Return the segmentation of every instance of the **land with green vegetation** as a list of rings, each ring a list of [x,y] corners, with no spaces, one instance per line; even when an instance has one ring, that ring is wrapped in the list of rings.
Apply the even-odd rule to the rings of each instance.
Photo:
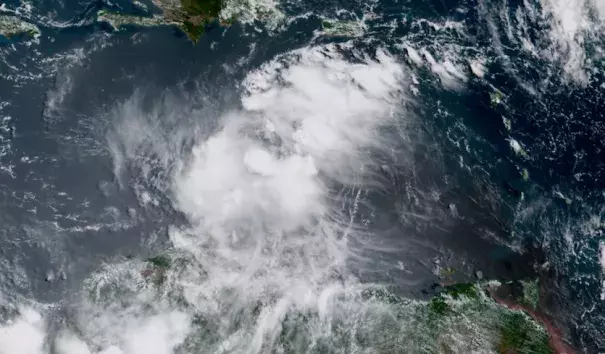
[[[40,31],[37,26],[22,20],[15,16],[4,15],[0,15],[0,36],[11,39],[12,38],[24,35],[36,38],[40,35]]]
[[[346,352],[450,354],[454,353],[531,354],[577,353],[564,340],[561,333],[541,307],[547,302],[544,296],[544,285],[541,279],[503,282],[483,280],[481,275],[476,282],[439,285],[436,292],[423,301],[398,294],[385,287],[366,285],[349,287],[343,292],[329,299],[329,306],[322,308],[312,301],[306,306],[284,301],[285,308],[279,308],[280,316],[270,345],[278,352],[289,354],[316,352],[332,353],[336,347]],[[91,287],[91,294],[103,305],[107,296],[119,296],[141,290],[159,303],[166,301],[176,305],[194,318],[187,344],[190,352],[212,352],[212,343],[223,339],[224,332],[217,331],[225,319],[213,312],[207,312],[188,300],[183,281],[190,284],[190,277],[197,277],[196,284],[207,276],[202,268],[190,268],[193,260],[175,253],[161,253],[149,258],[127,261],[118,273],[114,267],[112,282],[104,275],[100,284]],[[275,310],[275,303],[262,296],[239,297],[239,292],[221,291],[221,296],[237,296],[219,301],[229,309],[229,321],[235,317],[237,325],[245,329],[255,329],[265,314]],[[231,300],[237,304],[231,309]]]
[[[322,21],[322,31],[323,35],[331,37],[358,37],[362,36],[365,32],[365,27],[361,21],[352,21],[334,20],[326,19]]]
[[[115,30],[119,30],[125,26],[130,26],[151,27],[165,25],[180,25],[177,23],[168,21],[162,16],[157,15],[149,17],[129,15],[105,10],[100,10],[97,14],[97,21],[107,23]]]
[[[197,42],[204,33],[208,25],[215,21],[219,21],[219,16],[222,9],[222,0],[180,0],[178,7],[172,7],[165,10],[165,15],[167,19],[180,23],[180,26],[192,41]],[[159,7],[166,1],[163,0],[155,0]]]
[[[553,330],[545,317],[538,313],[540,297],[538,280],[505,283],[480,281],[475,283],[458,283],[446,286],[427,301],[414,300],[396,295],[384,288],[371,288],[364,290],[357,296],[344,300],[348,305],[363,304],[360,313],[352,313],[356,320],[349,324],[346,318],[334,321],[334,333],[327,334],[326,340],[332,342],[331,346],[354,346],[358,348],[367,348],[379,353],[403,352],[416,353],[464,353],[479,352],[505,354],[554,354],[563,342]],[[305,331],[309,331],[322,323],[316,312],[291,309],[283,320],[278,345],[284,349],[284,353],[296,353],[312,345],[304,335]],[[147,267],[143,275],[156,286],[166,289],[172,288],[169,272],[176,271],[184,263],[164,255],[145,259]],[[244,314],[254,323],[260,314],[263,305],[259,304]]]
[[[159,255],[157,256],[146,259],[147,265],[148,263],[148,268],[143,271],[142,275],[151,280],[155,285],[160,286],[165,282],[168,270],[172,267],[172,259],[166,255]]]
[[[109,23],[116,30],[129,25],[146,27],[168,25],[174,25],[180,28],[195,44],[204,33],[209,25],[215,22],[221,25],[229,25],[233,19],[221,19],[220,15],[222,8],[222,0],[154,0],[154,4],[163,11],[161,15],[147,16],[139,16],[104,10],[99,11],[97,15],[98,21]]]
[[[541,354],[555,353],[550,342],[550,335],[542,323],[536,320],[522,309],[518,308],[512,308],[492,298],[488,289],[500,286],[496,281],[482,284],[456,284],[445,287],[443,291],[431,299],[420,313],[421,322],[429,335],[436,339],[432,352],[439,353],[472,352],[476,350],[492,348],[490,352],[505,354],[513,353],[518,354],[532,353]],[[532,297],[533,293],[526,296]]]

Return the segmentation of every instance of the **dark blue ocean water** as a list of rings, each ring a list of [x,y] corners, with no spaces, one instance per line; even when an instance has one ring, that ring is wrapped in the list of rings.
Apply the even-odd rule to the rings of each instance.
[[[489,59],[487,80],[469,79],[464,90],[447,89],[429,69],[417,69],[418,95],[405,105],[417,118],[408,131],[417,148],[410,152],[394,138],[395,156],[377,156],[393,169],[384,175],[392,180],[392,189],[371,196],[381,208],[376,226],[385,238],[400,239],[406,250],[394,257],[416,257],[420,260],[414,285],[403,286],[404,291],[419,297],[431,292],[431,285],[439,281],[421,261],[441,255],[462,268],[462,279],[469,279],[477,269],[488,277],[507,279],[541,276],[547,310],[577,347],[591,353],[605,348],[602,339],[605,307],[600,299],[601,271],[598,261],[599,242],[604,240],[600,222],[590,222],[603,214],[605,111],[601,70],[583,87],[558,80],[563,74],[555,64],[527,56],[513,43],[501,43],[508,59],[496,50],[487,24],[475,1],[381,1],[371,4],[347,1],[290,3],[284,10],[293,15],[311,11],[315,14],[298,19],[275,35],[236,24],[229,29],[214,27],[194,46],[177,28],[129,28],[115,33],[106,25],[93,22],[96,11],[105,8],[131,13],[139,11],[128,2],[93,2],[33,3],[32,15],[25,15],[43,31],[39,43],[28,46],[18,39],[2,44],[0,100],[8,103],[1,112],[10,119],[0,134],[8,152],[0,156],[0,163],[11,170],[0,172],[0,222],[2,226],[1,256],[5,258],[2,272],[10,272],[11,267],[23,268],[31,282],[27,288],[11,275],[2,276],[9,288],[42,301],[57,301],[65,297],[103,260],[119,257],[144,257],[162,249],[167,226],[183,221],[166,200],[157,208],[142,208],[134,192],[116,181],[111,158],[105,146],[115,104],[137,93],[150,109],[169,92],[172,99],[183,102],[180,117],[191,120],[190,109],[206,110],[210,122],[222,111],[238,105],[239,83],[249,71],[279,54],[315,43],[348,40],[344,38],[315,38],[313,32],[321,27],[321,16],[334,15],[335,9],[350,9],[340,17],[352,17],[370,9],[379,16],[367,22],[367,34],[352,43],[370,53],[377,47],[385,47],[405,63],[406,51],[399,46],[402,37],[420,47],[435,48],[455,43],[463,55],[482,51]],[[441,191],[440,206],[446,215],[454,203],[458,217],[426,221],[412,216],[402,217],[397,211],[426,212],[411,200],[435,190]],[[420,18],[436,22],[446,19],[464,22],[468,36],[412,23]],[[518,157],[511,149],[502,116],[513,122],[515,139],[525,147],[528,157]],[[397,279],[398,271],[382,269],[377,259],[377,268],[359,277]],[[505,104],[494,105],[489,98],[495,88],[505,93]],[[67,89],[56,108],[49,107],[49,95]],[[142,243],[143,236],[154,232],[160,236],[154,244]],[[137,180],[138,170],[121,171],[124,180]],[[410,181],[419,192],[411,196],[404,186]],[[537,94],[530,94],[525,87],[529,83],[541,88]],[[410,172],[404,163],[410,157],[418,168]],[[36,78],[13,80],[16,74],[32,74]],[[59,28],[44,20],[49,17],[67,26]],[[65,279],[49,281],[49,269]],[[509,2],[511,15],[521,5]],[[522,179],[521,169],[527,169],[529,180]],[[168,135],[174,122],[164,123]],[[16,8],[20,4],[8,1],[7,8]],[[82,57],[71,61],[64,53]],[[129,217],[129,210],[136,211],[137,218]]]

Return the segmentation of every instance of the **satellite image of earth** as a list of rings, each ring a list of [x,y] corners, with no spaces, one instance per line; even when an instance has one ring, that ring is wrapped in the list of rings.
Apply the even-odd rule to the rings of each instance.
[[[0,4],[0,354],[414,353],[605,353],[605,0],[100,0],[10,1]]]

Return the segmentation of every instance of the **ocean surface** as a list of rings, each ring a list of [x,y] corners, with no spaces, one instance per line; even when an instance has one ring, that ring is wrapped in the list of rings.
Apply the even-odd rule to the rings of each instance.
[[[3,330],[30,338],[29,344],[5,338],[0,353],[171,353],[175,350],[197,352],[270,352],[271,332],[289,308],[315,308],[345,318],[366,310],[364,303],[345,297],[368,284],[379,284],[409,299],[426,300],[444,283],[474,281],[477,277],[502,280],[539,279],[549,315],[578,352],[597,353],[605,350],[604,262],[605,137],[604,56],[605,3],[600,0],[533,0],[423,1],[332,1],[242,2],[243,6],[272,9],[272,22],[252,14],[228,28],[213,25],[196,45],[175,27],[127,26],[118,30],[95,20],[98,9],[134,14],[157,12],[129,2],[5,2],[0,12],[39,26],[39,38],[16,37],[0,41],[0,301],[3,319],[25,317],[8,323]],[[146,258],[166,253],[183,261],[161,297],[140,284]],[[193,312],[208,315],[205,329],[219,334],[187,348]],[[348,24],[351,31],[327,34],[325,20]]]

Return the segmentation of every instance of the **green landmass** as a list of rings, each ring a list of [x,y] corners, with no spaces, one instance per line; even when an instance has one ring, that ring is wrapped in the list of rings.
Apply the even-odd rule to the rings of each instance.
[[[342,337],[342,342],[351,345],[350,340],[341,331],[353,331],[356,348],[364,348],[377,353],[427,353],[431,354],[476,352],[506,354],[555,354],[549,345],[549,335],[542,324],[523,311],[510,308],[497,302],[489,295],[487,288],[495,286],[493,282],[461,283],[444,287],[442,291],[426,302],[412,300],[394,295],[385,289],[366,290],[363,297],[369,313],[364,315],[356,315],[361,323],[371,323],[367,325],[344,325],[332,335],[331,343],[327,347],[339,347],[338,336]],[[291,346],[302,339],[293,335],[293,331],[306,330],[307,322],[311,328],[314,322],[312,313],[288,314],[284,323],[284,331],[280,335],[286,353],[295,353],[302,348]],[[534,282],[528,282],[527,297],[535,302]]]
[[[549,338],[547,333],[537,326],[535,322],[530,321],[524,313],[520,312],[508,312],[503,314],[501,333],[498,348],[498,352],[504,354],[510,353],[521,354],[550,354],[554,353],[549,344]]]
[[[166,280],[166,274],[172,265],[172,259],[165,255],[160,255],[146,259],[146,260],[152,267],[151,269],[147,269],[151,280],[156,286],[160,286],[164,284]]]
[[[538,306],[540,297],[539,292],[539,279],[534,279],[536,280],[521,281],[523,288],[523,298],[519,300],[519,303],[530,307],[535,310]]]
[[[331,23],[333,22],[327,21],[322,21],[322,28],[326,29],[330,29],[334,27],[335,26]]]
[[[516,140],[510,137],[509,141],[509,145],[513,151],[514,152],[519,156],[525,159],[529,159],[529,156],[527,152],[520,143]]]
[[[285,301],[280,305],[280,318],[276,319],[274,337],[269,340],[266,352],[277,352],[286,354],[309,353],[334,353],[335,348],[348,353],[375,353],[380,354],[403,353],[447,354],[456,353],[531,354],[555,354],[550,347],[549,334],[530,309],[539,301],[538,281],[521,282],[523,292],[517,293],[513,284],[501,285],[496,282],[479,281],[474,283],[460,283],[447,286],[427,300],[418,300],[401,295],[383,287],[364,286],[349,288],[335,296],[328,296],[329,300],[324,307],[322,301],[305,303]],[[190,262],[173,254],[160,254],[143,260],[145,266],[141,273],[151,287],[145,288],[157,296],[154,301],[168,300],[183,307],[194,319],[191,332],[185,342],[189,352],[216,352],[215,341],[221,341],[223,320],[217,313],[208,313],[189,303],[185,296],[178,276]],[[272,299],[247,296],[231,289],[222,289],[218,295],[224,297],[227,304],[232,298],[238,305],[228,310],[242,330],[254,329],[277,305]],[[93,287],[95,296],[120,296],[133,290],[130,285],[120,288],[120,280],[129,279],[127,270],[136,267],[126,266],[124,274],[114,277],[117,283],[107,282],[104,276],[100,287]],[[516,302],[509,299],[496,301],[496,289],[516,298]],[[241,347],[221,347],[226,352],[237,352]],[[513,304],[521,304],[524,310],[513,308]],[[203,277],[203,270],[193,272]]]
[[[97,14],[97,21],[108,23],[115,30],[119,30],[125,26],[129,26],[152,27],[166,25],[178,25],[178,23],[174,23],[166,20],[164,17],[156,15],[157,16],[149,17],[130,15],[104,10],[100,10]]]
[[[349,21],[333,20],[327,19],[322,21],[322,31],[324,35],[334,37],[359,37],[365,33],[365,29],[363,23],[359,21]]]
[[[168,0],[157,0],[153,2],[163,11],[163,15],[145,16],[132,15],[106,10],[100,10],[97,14],[97,21],[109,23],[116,31],[125,26],[132,26],[151,27],[167,25],[174,25],[181,29],[195,44],[205,32],[207,26],[214,22],[218,23],[225,26],[229,25],[236,19],[220,19],[219,15],[222,9],[222,0],[180,0],[176,1]]]
[[[446,299],[442,296],[436,296],[428,302],[427,308],[430,316],[434,317],[437,316],[443,316],[447,314],[450,310],[450,306],[446,303]]]
[[[40,35],[40,31],[36,25],[32,24],[24,21],[14,16],[0,15],[0,36],[2,36],[10,39],[21,35],[25,35],[36,38]]]
[[[502,92],[496,89],[490,93],[490,101],[492,105],[494,107],[498,105],[503,102],[504,95]]]
[[[165,269],[169,269],[171,266],[171,260],[168,256],[164,255],[160,255],[158,256],[152,257],[145,260],[156,268]]]
[[[471,299],[475,299],[478,298],[478,292],[479,290],[477,285],[473,283],[460,283],[456,284],[450,285],[444,288],[443,294],[450,296],[455,299],[458,299],[462,297],[467,297]]]
[[[523,311],[511,309],[494,301],[491,297],[486,295],[488,283],[478,284],[457,284],[447,287],[439,294],[435,296],[426,304],[426,315],[430,336],[436,338],[437,346],[427,352],[441,353],[469,352],[474,349],[479,349],[482,342],[487,346],[482,349],[492,348],[490,352],[505,354],[511,353],[520,354],[550,354],[554,353],[549,344],[549,336],[544,327]],[[537,281],[523,282],[524,288],[523,302],[535,308],[539,299],[539,294],[537,290]]]
[[[156,0],[156,5],[163,9],[165,18],[169,21],[176,23],[187,35],[194,43],[198,41],[201,36],[205,33],[207,26],[214,22],[218,22],[222,25],[226,25],[230,24],[232,20],[220,21],[220,14],[223,4],[222,0],[179,0],[178,4],[176,5],[168,0]]]
[[[210,26],[229,26],[237,20],[243,23],[252,23],[256,21],[263,21],[269,30],[276,29],[285,17],[283,13],[279,11],[273,2],[267,1],[241,0],[152,0],[155,6],[163,12],[159,15],[148,16],[132,15],[106,10],[99,12],[98,20],[109,23],[117,30],[124,26],[131,25],[148,27],[152,26],[171,25],[176,26],[187,35],[192,42],[197,43]],[[342,32],[347,28],[361,28],[357,22],[351,22],[350,26],[346,24],[335,26],[334,30]],[[140,3],[135,0],[134,4],[140,9],[145,10],[145,5]]]
[[[430,300],[427,305],[429,316],[433,317],[438,316],[443,316],[451,312],[450,306],[447,301],[447,297],[457,300],[463,298],[474,299],[478,299],[478,287],[473,283],[458,283],[460,284],[455,284],[445,287],[441,293]]]

